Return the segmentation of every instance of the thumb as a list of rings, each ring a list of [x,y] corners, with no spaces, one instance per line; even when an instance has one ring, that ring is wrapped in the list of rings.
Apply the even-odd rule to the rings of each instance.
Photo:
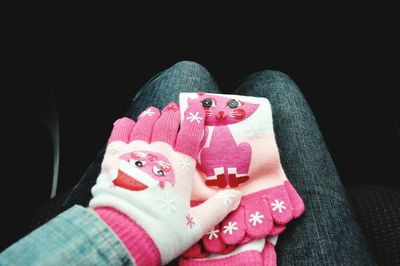
[[[202,231],[202,235],[208,233],[215,225],[219,223],[232,211],[236,209],[239,205],[242,195],[240,191],[228,189],[230,190],[226,190],[220,191],[203,203],[197,206],[192,208],[192,213],[198,222],[200,226]]]

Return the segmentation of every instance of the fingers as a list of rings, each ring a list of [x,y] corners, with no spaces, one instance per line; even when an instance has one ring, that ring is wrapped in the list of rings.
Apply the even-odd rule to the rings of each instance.
[[[154,107],[150,107],[141,113],[136,124],[131,131],[128,141],[139,140],[143,140],[147,142],[162,141],[174,146],[176,140],[175,150],[188,155],[195,159],[197,155],[200,143],[202,138],[204,126],[204,110],[200,103],[195,104],[189,107],[185,112],[185,114],[179,134],[177,134],[180,120],[179,107],[176,103],[172,102],[164,108],[161,115],[158,109]]]
[[[289,198],[289,196],[284,186],[279,186],[268,189],[268,193],[265,194],[266,203],[267,203],[272,217],[274,222],[282,225],[286,224],[293,219],[293,207]]]
[[[196,160],[199,147],[200,143],[202,139],[204,128],[204,109],[200,103],[196,103],[188,107],[188,108],[185,112],[181,127],[177,137],[175,148],[176,151],[181,152],[190,156]]]
[[[215,225],[222,221],[224,217],[228,215],[232,210],[236,209],[240,202],[241,196],[241,192],[234,190],[225,190],[219,192],[213,196],[203,203],[191,209],[193,214],[193,215],[199,223],[201,227],[202,231],[202,235],[209,233],[213,229]]]
[[[274,222],[272,229],[269,231],[268,235],[271,236],[277,236],[283,232],[286,229],[286,225],[275,224]]]
[[[246,223],[244,219],[245,215],[244,212],[244,208],[243,206],[239,206],[236,210],[230,213],[224,220],[221,225],[222,231],[221,236],[224,242],[230,245],[233,245],[239,243],[245,237],[246,227],[245,225]]]
[[[130,135],[135,123],[134,121],[128,118],[124,117],[119,119],[114,122],[114,126],[110,136],[108,140],[108,144],[109,143],[116,141],[122,141],[126,143],[130,142],[129,141]]]
[[[253,197],[249,196],[242,202],[245,207],[245,218],[246,232],[251,238],[255,239],[264,237],[268,235],[272,229],[274,225],[273,220],[270,213],[268,203],[264,198],[255,196]]]
[[[226,248],[226,244],[224,242],[221,237],[221,229],[220,224],[217,224],[217,225],[205,235],[203,236],[202,241],[204,246],[207,251],[214,253],[219,253],[223,252]]]
[[[303,214],[305,207],[302,199],[295,189],[289,181],[285,181],[284,184],[287,192],[289,196],[290,201],[293,207],[293,217],[296,218],[297,218]]]
[[[175,143],[180,121],[179,107],[176,103],[172,102],[166,106],[163,110],[161,116],[157,121],[154,126],[151,142],[158,141],[162,141],[167,143],[173,146]]]
[[[149,107],[139,115],[137,122],[131,133],[130,137],[130,141],[137,140],[142,140],[150,143],[153,128],[156,122],[160,116],[160,113],[158,109],[154,107]]]

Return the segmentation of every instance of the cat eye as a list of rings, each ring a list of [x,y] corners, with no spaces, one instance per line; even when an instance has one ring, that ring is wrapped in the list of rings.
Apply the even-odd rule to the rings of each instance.
[[[146,163],[146,162],[138,160],[135,160],[129,159],[129,163],[132,165],[135,165],[137,167],[143,167]]]
[[[164,176],[165,174],[165,172],[157,167],[155,166],[153,166],[153,173],[158,176]]]
[[[239,102],[234,99],[233,99],[228,102],[228,106],[231,108],[237,108],[239,106]]]
[[[141,167],[145,164],[141,161],[135,161],[134,165],[135,164],[137,167]]]
[[[213,105],[213,100],[209,98],[208,98],[202,101],[202,103],[203,107],[208,108],[212,107]]]

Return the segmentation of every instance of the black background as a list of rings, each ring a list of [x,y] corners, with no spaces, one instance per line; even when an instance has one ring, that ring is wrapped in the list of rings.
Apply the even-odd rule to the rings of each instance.
[[[270,8],[259,10],[255,6],[235,13],[224,10],[210,14],[209,10],[197,15],[186,12],[175,14],[155,14],[151,8],[139,16],[139,10],[113,21],[103,13],[97,14],[97,18],[72,26],[72,17],[55,27],[52,22],[58,14],[52,14],[51,19],[43,20],[42,25],[45,30],[43,34],[33,34],[32,47],[28,52],[33,58],[29,65],[37,76],[37,82],[30,82],[30,87],[39,89],[39,100],[32,100],[40,112],[24,111],[32,141],[22,141],[23,148],[35,151],[34,156],[14,173],[7,181],[20,187],[19,200],[6,205],[10,207],[2,239],[2,246],[6,246],[16,239],[40,206],[46,202],[49,194],[52,162],[48,133],[39,121],[49,101],[56,103],[60,125],[61,151],[59,192],[68,191],[79,179],[105,142],[112,127],[112,121],[123,115],[135,94],[147,80],[159,72],[182,60],[196,61],[206,67],[212,73],[223,92],[230,93],[247,74],[266,69],[279,70],[289,75],[300,87],[314,112],[345,186],[365,184],[379,184],[398,188],[400,155],[398,77],[399,68],[398,35],[399,30],[391,10],[371,6],[368,11],[357,8],[334,11],[329,15],[323,12],[311,12],[312,16],[299,12]],[[25,131],[20,131],[21,139],[25,139]],[[279,19],[272,19],[270,15],[278,15]],[[22,180],[13,176],[22,176]]]

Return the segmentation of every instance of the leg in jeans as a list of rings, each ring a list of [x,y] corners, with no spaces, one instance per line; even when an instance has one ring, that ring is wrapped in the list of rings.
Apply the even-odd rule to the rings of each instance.
[[[265,97],[270,100],[274,122],[274,128],[281,158],[282,164],[287,176],[303,199],[305,204],[305,212],[302,217],[289,223],[285,232],[280,236],[276,247],[278,263],[284,265],[367,265],[374,264],[374,260],[368,249],[366,241],[360,228],[357,223],[339,176],[315,119],[309,106],[295,83],[286,75],[277,71],[270,71],[266,70],[250,76],[236,89],[235,94]]]
[[[178,102],[178,96],[180,92],[197,92],[201,91],[206,92],[220,93],[217,85],[209,72],[202,66],[196,63],[188,61],[182,61],[157,75],[144,85],[134,98],[126,114],[126,116],[135,120],[139,114],[149,106],[154,106],[161,109],[172,101]],[[102,149],[79,182],[63,203],[62,209],[67,209],[75,204],[79,204],[86,207],[91,197],[91,188],[95,183],[97,177],[101,169],[101,163],[103,159],[104,149]]]

